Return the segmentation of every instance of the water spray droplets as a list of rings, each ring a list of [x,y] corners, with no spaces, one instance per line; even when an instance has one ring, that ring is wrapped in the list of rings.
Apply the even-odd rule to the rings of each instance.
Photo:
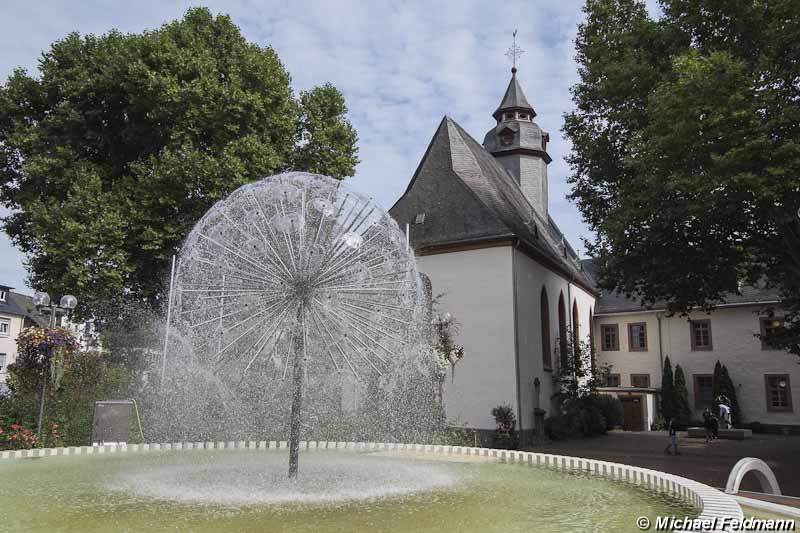
[[[388,352],[400,357],[422,303],[413,255],[405,249],[403,233],[385,212],[361,195],[348,190],[332,178],[292,172],[244,186],[219,203],[197,224],[184,245],[176,285],[181,294],[181,315],[185,328],[192,329],[199,358],[213,363],[220,374],[238,382],[255,370],[273,372],[280,362],[282,375],[293,366],[292,340],[303,334],[308,347],[306,371],[311,375],[337,375],[344,370],[357,379],[391,371]]]
[[[341,238],[346,246],[352,249],[356,249],[360,248],[364,241],[363,237],[359,234],[355,232],[348,232]]]

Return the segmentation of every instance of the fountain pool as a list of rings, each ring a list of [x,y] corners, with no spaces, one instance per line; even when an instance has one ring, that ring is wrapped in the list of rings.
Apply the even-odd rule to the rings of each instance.
[[[305,451],[304,467],[297,480],[288,480],[285,474],[286,450],[221,449],[139,454],[129,453],[0,461],[0,528],[18,531],[503,531],[635,531],[635,519],[640,516],[692,515],[695,511],[683,503],[635,485],[605,480],[601,477],[550,470],[546,468],[506,465],[473,456],[436,456],[409,453],[324,450]]]

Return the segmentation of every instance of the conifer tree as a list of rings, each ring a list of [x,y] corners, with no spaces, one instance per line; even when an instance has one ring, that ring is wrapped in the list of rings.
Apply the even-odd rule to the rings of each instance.
[[[661,413],[665,420],[669,420],[675,416],[674,386],[673,373],[671,363],[669,357],[666,357],[664,363],[661,388]]]
[[[675,428],[679,430],[685,430],[688,428],[690,419],[690,410],[688,398],[688,391],[685,376],[682,368],[679,363],[675,368],[674,381],[674,396]]]
[[[730,400],[731,416],[731,421],[734,427],[738,427],[741,422],[741,413],[738,404],[735,387],[725,365],[722,365],[721,372],[721,386],[722,394]]]
[[[723,394],[721,386],[722,382],[722,366],[719,360],[715,364],[712,380],[712,409],[715,415],[718,415],[719,411],[719,403],[718,398]]]

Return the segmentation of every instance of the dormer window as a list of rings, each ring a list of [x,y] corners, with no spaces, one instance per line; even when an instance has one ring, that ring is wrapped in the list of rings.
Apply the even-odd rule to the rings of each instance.
[[[501,145],[506,146],[513,144],[514,140],[514,133],[511,129],[506,129],[501,132],[499,137]]]
[[[5,303],[7,300],[7,291],[3,289],[0,289],[0,302]]]

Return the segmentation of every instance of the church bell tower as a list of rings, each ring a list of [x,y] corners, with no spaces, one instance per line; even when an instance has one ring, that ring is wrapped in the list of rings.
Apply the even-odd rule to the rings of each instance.
[[[550,135],[543,131],[533,120],[537,113],[527,100],[516,77],[517,70],[515,65],[511,70],[512,77],[501,103],[493,115],[497,123],[485,136],[483,145],[518,182],[522,191],[536,212],[546,221],[548,216],[548,187],[547,166],[552,160],[546,150]],[[515,61],[520,51],[515,45],[512,49]]]

